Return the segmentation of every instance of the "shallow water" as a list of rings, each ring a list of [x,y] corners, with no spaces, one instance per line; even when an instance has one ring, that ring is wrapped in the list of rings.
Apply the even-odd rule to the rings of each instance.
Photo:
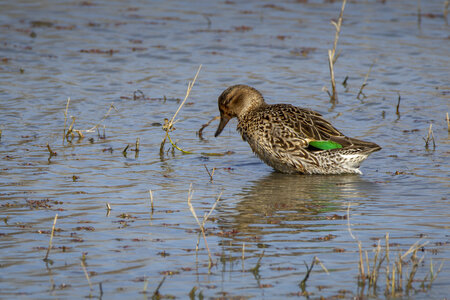
[[[298,2],[217,2],[199,1],[187,5],[184,1],[137,2],[129,6],[120,1],[43,1],[2,1],[0,61],[0,210],[3,221],[0,227],[0,298],[78,298],[90,295],[100,297],[100,282],[104,298],[150,297],[165,275],[160,294],[185,299],[194,286],[206,297],[233,297],[268,298],[296,296],[308,265],[316,255],[329,271],[328,275],[316,264],[305,288],[313,297],[358,296],[358,246],[353,234],[371,256],[375,243],[389,232],[392,255],[406,251],[415,241],[429,242],[418,255],[426,255],[416,279],[425,278],[431,259],[436,269],[442,262],[444,267],[430,290],[422,291],[418,281],[410,297],[442,299],[450,294],[449,141],[445,113],[449,111],[449,31],[443,16],[444,1],[421,1],[422,19],[418,27],[416,1],[367,1],[347,4],[338,49],[342,51],[336,65],[339,101],[334,107],[321,87],[330,85],[326,52],[331,48],[335,33],[329,21],[338,17],[341,4],[318,1]],[[383,148],[362,164],[362,176],[296,176],[279,174],[259,161],[235,131],[236,121],[230,123],[218,139],[213,138],[217,120],[204,130],[202,140],[195,134],[202,125],[218,114],[216,98],[226,87],[239,83],[250,84],[262,92],[268,103],[289,103],[317,110],[347,135],[379,143]],[[203,67],[172,134],[182,148],[197,154],[186,155],[169,149],[160,157],[159,148],[164,134],[160,125],[175,112],[200,63]],[[206,223],[207,241],[215,265],[208,270],[208,255],[202,239],[196,256],[198,227],[186,203],[190,184],[195,189],[191,200],[199,216],[204,216],[221,192],[221,200]],[[64,113],[69,96],[68,116],[76,116],[75,129],[90,129],[101,121],[100,130],[63,143]],[[44,261],[55,213],[58,217],[49,263]],[[425,149],[423,141],[432,122],[436,148]],[[372,63],[363,100],[355,98]],[[81,264],[83,255],[92,286],[91,290]],[[137,138],[141,141],[138,155],[131,151]],[[153,191],[155,209],[151,214],[149,188]],[[56,153],[49,161],[47,142]],[[215,170],[212,183],[205,167]],[[383,297],[384,282],[379,284],[378,297]],[[200,153],[227,153],[223,156],[205,156]],[[401,98],[399,114],[395,114],[399,94]],[[111,103],[115,106],[103,122]],[[130,143],[126,158],[121,152]],[[106,202],[113,208],[107,215]],[[347,88],[341,84],[348,75]]]

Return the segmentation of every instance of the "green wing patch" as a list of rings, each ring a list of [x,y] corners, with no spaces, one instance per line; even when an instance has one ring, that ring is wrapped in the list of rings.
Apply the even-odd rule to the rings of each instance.
[[[324,150],[328,150],[333,149],[342,148],[342,145],[336,142],[328,140],[329,141],[324,141],[319,140],[315,141],[311,141],[310,140],[309,145],[318,149]]]

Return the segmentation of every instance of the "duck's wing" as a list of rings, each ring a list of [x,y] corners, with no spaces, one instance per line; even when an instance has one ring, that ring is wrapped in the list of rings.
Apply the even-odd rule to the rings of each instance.
[[[330,140],[330,137],[335,136],[340,136],[344,137],[344,135],[327,121],[320,113],[307,109],[305,109],[286,104],[272,105],[272,113],[274,118],[278,119],[283,126],[289,129],[292,134],[296,134],[300,138],[307,140]],[[304,147],[308,147],[307,143]]]
[[[331,141],[337,143],[343,147],[341,148],[357,148],[361,150],[367,150],[371,152],[380,150],[381,148],[376,143],[368,142],[346,136],[337,129],[319,113],[314,111],[297,107],[290,105],[280,104],[282,105],[274,105],[274,113],[282,117],[285,121],[283,123],[286,128],[285,130],[289,130],[291,135],[297,134],[297,138],[304,140],[303,147],[308,147],[308,141]]]

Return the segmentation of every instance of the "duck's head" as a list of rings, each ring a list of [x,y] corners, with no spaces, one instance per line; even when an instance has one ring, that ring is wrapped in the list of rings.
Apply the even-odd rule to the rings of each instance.
[[[235,85],[228,88],[219,96],[218,101],[218,105],[220,113],[220,123],[215,135],[216,138],[222,131],[230,119],[234,117],[240,118],[249,112],[265,104],[264,99],[260,92],[253,88],[249,86],[245,85]]]

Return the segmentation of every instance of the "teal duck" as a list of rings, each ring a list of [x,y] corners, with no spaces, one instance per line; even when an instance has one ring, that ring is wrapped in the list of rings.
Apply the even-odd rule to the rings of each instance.
[[[305,174],[339,174],[352,173],[361,174],[359,167],[361,163],[370,154],[381,149],[377,144],[356,139],[345,136],[318,113],[309,109],[305,109],[288,104],[266,104],[261,93],[248,85],[235,85],[226,89],[218,98],[218,105],[220,113],[220,123],[214,137],[220,134],[230,119],[237,116],[238,122],[237,129],[245,142],[247,141],[254,153],[264,162],[279,172],[292,174],[296,173]]]

